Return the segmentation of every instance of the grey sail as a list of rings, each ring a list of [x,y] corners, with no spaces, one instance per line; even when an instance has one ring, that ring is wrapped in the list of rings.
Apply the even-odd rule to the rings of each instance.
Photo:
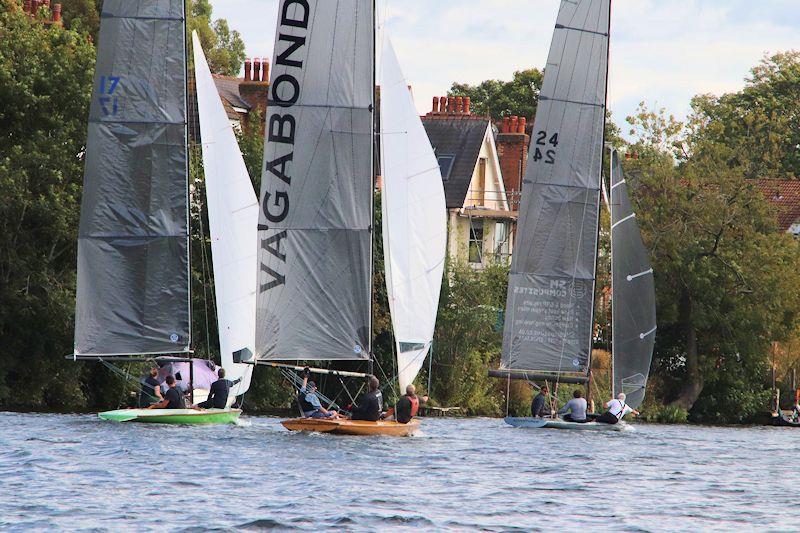
[[[611,185],[610,196],[612,259],[612,315],[613,381],[614,394],[624,392],[627,396],[626,401],[634,410],[643,402],[656,334],[656,316],[655,291],[653,273],[630,200],[617,152],[613,150],[611,165]]]
[[[516,243],[512,262],[507,299],[501,369],[555,372],[587,372],[591,353],[595,275],[608,56],[610,0],[562,0],[557,19],[534,124],[527,168],[524,176]]]
[[[84,183],[79,231],[75,345],[76,355],[161,354],[187,352],[190,346],[188,197],[187,184],[186,81],[184,0],[104,0],[88,132]]]
[[[256,353],[263,360],[315,360],[368,359],[370,343],[373,159],[374,46],[374,12],[372,0],[280,0],[266,129],[259,223],[259,253],[256,326]]]

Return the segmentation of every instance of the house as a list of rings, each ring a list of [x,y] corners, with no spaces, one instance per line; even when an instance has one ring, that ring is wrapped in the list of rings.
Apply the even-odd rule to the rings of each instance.
[[[244,63],[244,77],[240,78],[213,74],[214,82],[229,120],[237,130],[248,130],[254,126],[253,122],[257,116],[259,132],[263,132],[264,124],[268,102],[269,82],[269,62],[267,58],[248,59]],[[194,71],[189,70],[189,131],[191,140],[196,145],[199,141],[199,122],[194,84]]]
[[[790,233],[795,236],[800,236],[800,181],[796,180],[764,179],[753,180],[755,185],[765,197],[770,205],[775,209],[778,225],[780,231]]]
[[[446,205],[448,212],[448,254],[451,260],[462,261],[476,268],[482,268],[496,262],[508,264],[513,248],[513,230],[517,213],[511,210],[506,193],[496,141],[497,131],[489,118],[471,114],[469,97],[434,97],[432,111],[421,118],[440,166],[445,191]]]

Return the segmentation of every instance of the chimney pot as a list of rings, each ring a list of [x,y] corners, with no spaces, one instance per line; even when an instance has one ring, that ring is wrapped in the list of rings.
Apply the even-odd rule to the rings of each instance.
[[[510,120],[511,120],[509,116],[505,116],[502,121],[501,132],[502,133],[507,134],[505,133],[510,133]]]
[[[463,97],[459,96],[457,97],[456,98],[456,114],[463,114]]]
[[[261,62],[260,58],[253,58],[253,74],[252,79],[257,82],[261,80]]]
[[[23,9],[25,13],[31,13],[33,10],[33,4],[32,0],[25,0],[24,2]]]
[[[517,116],[511,116],[510,121],[510,128],[509,133],[516,133],[518,130],[518,125],[519,117]]]
[[[448,96],[448,101],[447,112],[451,114],[454,114],[456,110],[456,98],[452,96]]]
[[[464,114],[469,115],[471,114],[471,98],[469,97],[465,97],[464,100]]]
[[[526,130],[527,120],[524,116],[519,119],[519,126],[518,133],[523,134],[525,134]]]
[[[53,7],[53,22],[61,22],[62,8],[61,4],[54,4]]]
[[[434,96],[433,99],[432,109],[432,113],[437,113],[439,109],[439,97]]]
[[[250,58],[246,58],[245,60],[244,67],[244,80],[246,81],[250,81],[252,80],[251,73],[252,62]]]
[[[269,82],[269,78],[270,68],[269,59],[267,58],[262,58],[262,81],[265,82]]]

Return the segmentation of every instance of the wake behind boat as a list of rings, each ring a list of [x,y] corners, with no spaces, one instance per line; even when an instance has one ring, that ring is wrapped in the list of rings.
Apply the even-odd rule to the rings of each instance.
[[[123,409],[99,413],[98,417],[103,420],[119,422],[133,422],[175,424],[218,424],[235,423],[241,414],[241,409],[209,409],[205,410],[187,409]]]
[[[533,429],[563,429],[593,431],[634,431],[634,427],[622,421],[615,424],[608,424],[596,422],[589,422],[581,423],[568,421],[558,418],[509,417],[503,419],[507,424],[516,428]]]

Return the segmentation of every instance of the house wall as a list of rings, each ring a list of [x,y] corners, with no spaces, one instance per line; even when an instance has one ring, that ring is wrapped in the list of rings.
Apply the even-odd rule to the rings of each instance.
[[[486,132],[479,156],[474,169],[472,179],[464,204],[464,208],[475,207],[481,207],[493,210],[508,210],[508,204],[506,200],[504,187],[498,154],[490,125]],[[481,177],[482,171],[481,160],[485,160],[484,177]]]

